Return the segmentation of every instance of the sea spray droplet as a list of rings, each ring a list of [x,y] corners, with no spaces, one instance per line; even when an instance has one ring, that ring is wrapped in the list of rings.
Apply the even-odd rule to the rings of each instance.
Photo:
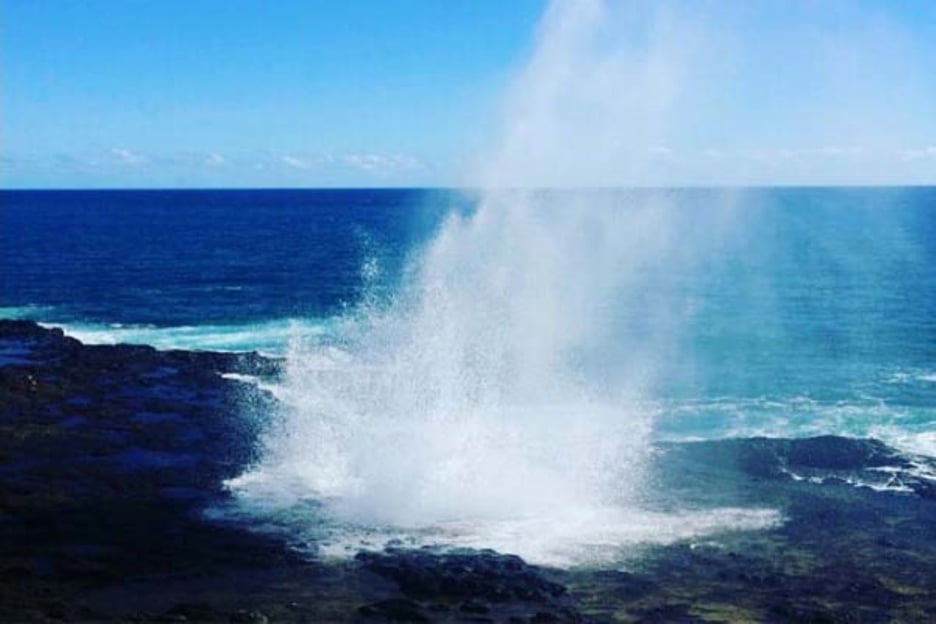
[[[298,337],[291,346],[278,423],[266,436],[264,461],[251,473],[231,483],[247,503],[313,535],[325,553],[350,553],[398,539],[413,545],[437,543],[500,548],[542,561],[567,564],[616,556],[620,546],[640,541],[664,542],[730,526],[752,528],[777,522],[773,512],[733,510],[676,514],[663,532],[663,515],[640,511],[650,451],[651,414],[642,407],[654,370],[650,345],[663,344],[672,325],[648,322],[630,339],[617,329],[643,310],[646,279],[624,269],[661,262],[666,246],[643,236],[648,222],[662,228],[667,214],[651,199],[640,205],[619,194],[600,211],[591,203],[514,192],[489,195],[471,217],[452,217],[418,258],[407,283],[395,299],[381,308],[371,300],[344,319],[339,340]],[[591,361],[611,354],[620,362],[613,379]]]
[[[313,341],[294,345],[289,361],[289,399],[280,429],[268,438],[267,468],[290,471],[305,466],[310,494],[338,498],[334,509],[349,520],[419,526],[452,519],[515,517],[564,506],[580,506],[634,498],[648,446],[649,418],[634,407],[633,398],[592,384],[579,364],[602,331],[602,304],[616,295],[617,280],[601,273],[623,263],[621,255],[634,249],[613,240],[599,240],[589,236],[591,213],[585,210],[536,211],[528,194],[511,194],[486,201],[472,218],[452,218],[425,252],[410,284],[387,309],[368,309],[350,321],[342,350]]]
[[[673,357],[687,306],[668,295],[674,281],[660,279],[688,265],[723,223],[715,218],[699,229],[675,219],[667,194],[582,191],[552,192],[488,190],[468,215],[454,211],[418,254],[390,302],[368,296],[344,321],[338,338],[297,339],[291,346],[281,414],[266,437],[264,458],[254,471],[231,484],[248,504],[279,513],[284,521],[304,523],[293,511],[309,500],[317,502],[304,525],[323,543],[378,548],[381,538],[497,547],[543,560],[574,560],[568,552],[644,540],[674,539],[734,523],[737,515],[673,517],[683,530],[659,531],[660,517],[641,512],[650,452],[651,417],[643,406],[668,359]],[[647,145],[660,145],[656,132],[675,76],[684,37],[676,30],[643,54],[634,49],[635,38],[608,35],[632,18],[593,1],[553,3],[544,15],[530,61],[518,78],[499,146],[486,162],[483,186],[494,188],[600,185],[634,180],[646,163]],[[776,518],[759,516],[748,524],[762,526]]]

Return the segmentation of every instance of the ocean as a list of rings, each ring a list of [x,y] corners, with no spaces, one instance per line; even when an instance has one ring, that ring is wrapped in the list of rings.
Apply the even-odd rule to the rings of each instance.
[[[320,499],[341,500],[337,514],[374,525],[415,526],[482,516],[510,502],[531,513],[560,499],[563,487],[579,498],[583,489],[605,498],[609,479],[618,498],[640,497],[621,485],[620,466],[634,475],[653,443],[760,436],[795,438],[825,434],[877,438],[905,452],[936,457],[936,188],[828,188],[573,190],[487,193],[441,189],[341,190],[0,191],[0,316],[37,320],[90,343],[138,342],[164,348],[253,351],[286,358],[289,374],[275,393],[290,409],[266,440],[268,462],[231,487],[256,489],[252,500],[270,500],[273,480],[277,494],[307,490]],[[428,473],[439,477],[413,494],[412,484]],[[401,449],[406,462],[374,449]],[[517,491],[531,492],[518,504]],[[416,501],[400,509],[400,498]]]

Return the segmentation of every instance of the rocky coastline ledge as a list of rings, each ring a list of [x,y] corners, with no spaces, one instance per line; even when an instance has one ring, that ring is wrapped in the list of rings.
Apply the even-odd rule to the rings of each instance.
[[[929,622],[936,612],[936,492],[931,481],[913,476],[916,465],[879,442],[829,437],[798,441],[757,439],[661,446],[668,468],[658,476],[660,487],[684,489],[686,501],[719,493],[734,503],[768,504],[780,509],[787,520],[775,530],[719,536],[714,540],[649,549],[625,571],[545,571],[510,555],[486,551],[391,550],[364,554],[344,563],[313,561],[293,551],[282,538],[207,519],[201,512],[229,496],[221,484],[254,462],[263,420],[243,413],[273,413],[274,398],[237,376],[277,378],[282,363],[256,355],[156,350],[145,346],[90,346],[29,321],[0,321],[0,622],[117,621],[140,622],[369,622],[392,621],[455,622]],[[902,492],[854,486],[854,480],[877,473],[902,480]]]

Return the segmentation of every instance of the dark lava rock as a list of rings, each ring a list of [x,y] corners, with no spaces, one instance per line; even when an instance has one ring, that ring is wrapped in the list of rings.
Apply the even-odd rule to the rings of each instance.
[[[256,440],[274,401],[254,385],[223,377],[223,373],[276,376],[280,363],[256,355],[163,351],[136,345],[86,346],[55,329],[47,329],[29,321],[0,321],[0,568],[0,622],[62,617],[83,619],[75,596],[86,590],[118,585],[140,578],[169,578],[177,575],[208,574],[234,566],[279,566],[292,558],[281,541],[206,522],[199,517],[202,509],[227,497],[222,481],[240,474],[257,456]],[[245,415],[248,404],[257,407],[256,414]],[[174,618],[187,617],[184,613],[168,613]],[[106,618],[100,609],[94,619]]]
[[[279,374],[281,363],[253,354],[164,351],[137,345],[91,346],[27,321],[0,321],[0,621],[39,621],[240,622],[293,621],[326,622],[359,620],[480,622],[485,621],[581,621],[563,588],[515,557],[489,552],[436,553],[399,551],[361,556],[358,562],[323,567],[294,552],[284,536],[250,531],[243,524],[208,520],[202,511],[231,503],[222,482],[241,473],[257,458],[257,438],[276,407],[274,399],[254,385],[225,376],[224,372],[271,378]]]
[[[582,622],[583,618],[576,610],[564,586],[546,578],[543,571],[527,564],[517,556],[500,554],[489,550],[480,551],[461,549],[448,551],[432,549],[409,550],[401,549],[388,549],[382,552],[361,552],[356,557],[357,562],[366,569],[396,582],[404,594],[411,599],[453,605],[461,614],[495,618],[495,622],[506,617],[525,618],[529,621]]]
[[[790,466],[838,470],[856,470],[884,466],[908,466],[907,460],[899,456],[895,451],[879,441],[871,439],[855,439],[829,435],[795,440],[785,440],[785,460]]]
[[[566,588],[547,580],[534,568],[526,564],[517,556],[500,554],[493,551],[477,551],[463,550],[448,552],[436,552],[424,550],[398,550],[392,549],[380,553],[364,552],[358,554],[355,559],[370,570],[396,581],[407,595],[422,598],[442,596],[449,598],[475,597],[498,602],[516,599],[537,602],[548,602],[563,595]]]
[[[636,620],[636,624],[705,624],[706,620],[694,616],[690,614],[688,606],[684,605],[675,604],[656,607],[648,610],[643,616]]]
[[[257,457],[257,439],[277,406],[271,395],[223,373],[276,378],[282,363],[256,355],[163,351],[144,346],[89,346],[28,321],[0,321],[0,622],[115,621],[142,622],[355,622],[394,621],[531,623],[596,621],[695,622],[929,622],[936,608],[936,484],[918,475],[933,467],[923,458],[906,458],[877,441],[827,437],[804,440],[755,439],[661,445],[648,482],[662,495],[662,510],[675,499],[686,506],[775,509],[784,521],[771,530],[729,532],[642,550],[626,571],[546,570],[493,551],[393,550],[361,554],[356,561],[324,564],[297,554],[282,535],[253,532],[242,524],[209,520],[204,511],[231,504],[223,480],[241,474]]]
[[[930,458],[904,455],[878,440],[850,438],[829,435],[802,439],[748,438],[659,445],[665,459],[658,464],[659,479],[666,483],[667,489],[684,490],[686,496],[694,496],[707,487],[709,497],[721,488],[729,499],[731,494],[745,489],[754,496],[777,494],[762,481],[800,481],[809,486],[871,487],[883,490],[911,492],[926,499],[936,497],[936,481],[920,476],[924,472],[936,473],[936,462]]]
[[[911,461],[880,441],[872,439],[859,439],[830,435],[797,439],[765,438],[761,437],[700,442],[679,445],[679,452],[702,461],[706,466],[727,468],[738,467],[751,476],[762,477],[776,477],[785,475],[784,469],[791,468],[824,469],[839,471],[855,471],[884,466],[907,468]],[[677,450],[677,445],[667,444],[662,447],[673,451]]]
[[[429,618],[422,610],[422,606],[411,600],[403,598],[393,598],[360,607],[358,611],[362,616],[373,617],[392,622],[431,622]]]

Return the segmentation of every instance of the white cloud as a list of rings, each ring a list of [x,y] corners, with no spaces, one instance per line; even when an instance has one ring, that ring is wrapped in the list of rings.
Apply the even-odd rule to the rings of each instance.
[[[282,163],[293,169],[304,170],[309,170],[314,167],[314,163],[306,159],[290,155],[283,155],[280,159]]]
[[[371,153],[369,154],[351,154],[344,156],[343,161],[348,166],[373,174],[388,174],[423,170],[427,167],[419,160],[411,156],[403,154],[385,154]]]
[[[831,145],[818,147],[796,148],[761,147],[735,151],[711,148],[703,150],[700,154],[709,159],[735,157],[755,162],[766,163],[787,163],[823,160],[842,160],[855,159],[874,156],[872,152],[865,148],[857,146],[842,146]]]
[[[742,158],[760,163],[772,163],[778,161],[779,157],[775,150],[771,149],[756,148],[752,149],[742,150],[739,154]]]
[[[932,158],[936,158],[936,146],[928,146],[921,148],[904,149],[901,155],[903,160],[908,162],[913,161]]]
[[[136,166],[144,163],[148,160],[143,155],[128,149],[115,147],[110,149],[110,153],[120,164],[130,166]]]
[[[866,153],[865,148],[854,146],[848,146],[826,145],[828,146],[823,146],[816,150],[819,154],[825,156],[850,158],[860,156]]]
[[[221,167],[227,165],[228,161],[221,155],[215,152],[209,152],[205,157],[203,162],[206,166],[213,167]]]

